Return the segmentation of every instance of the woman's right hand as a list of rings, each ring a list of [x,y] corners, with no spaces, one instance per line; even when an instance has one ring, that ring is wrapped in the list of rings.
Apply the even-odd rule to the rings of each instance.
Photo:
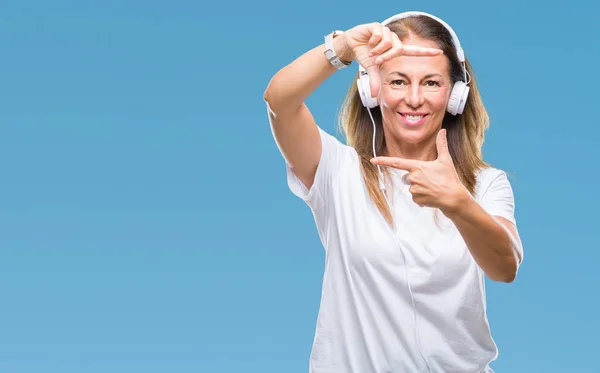
[[[379,69],[381,64],[391,59],[401,55],[410,56],[437,56],[444,52],[439,49],[422,47],[413,45],[403,45],[396,34],[387,27],[376,22],[356,26],[345,32],[337,38],[334,39],[334,43],[337,42],[341,53],[340,58],[344,60],[352,59],[357,61],[368,73],[370,78],[371,97],[376,97],[380,88],[380,78]]]

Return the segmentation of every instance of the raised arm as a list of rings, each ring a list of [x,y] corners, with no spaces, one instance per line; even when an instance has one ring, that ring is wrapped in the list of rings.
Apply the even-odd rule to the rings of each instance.
[[[297,176],[309,189],[312,185],[321,154],[321,143],[319,131],[312,115],[304,101],[311,94],[329,77],[336,71],[335,67],[329,63],[324,54],[325,48],[322,44],[305,53],[276,73],[268,84],[264,94],[264,99],[267,104],[269,119],[274,137],[279,148],[287,163]],[[342,39],[340,36],[333,39],[334,49],[341,58],[350,60]]]

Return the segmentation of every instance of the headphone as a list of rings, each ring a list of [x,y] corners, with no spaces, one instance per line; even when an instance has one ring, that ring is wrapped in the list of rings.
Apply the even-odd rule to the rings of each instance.
[[[437,21],[441,24],[448,30],[452,37],[454,45],[456,49],[457,55],[462,67],[464,77],[464,81],[458,81],[454,83],[447,107],[447,111],[453,115],[462,114],[466,103],[470,88],[467,79],[468,73],[466,69],[465,58],[464,53],[459,40],[453,29],[445,22],[437,17],[427,13],[415,11],[411,11],[398,14],[387,19],[380,24],[385,25],[400,19],[423,15],[433,19]],[[368,108],[376,108],[379,104],[376,97],[371,97],[370,88],[370,82],[368,73],[359,63],[359,77],[357,80],[357,87],[363,105]]]

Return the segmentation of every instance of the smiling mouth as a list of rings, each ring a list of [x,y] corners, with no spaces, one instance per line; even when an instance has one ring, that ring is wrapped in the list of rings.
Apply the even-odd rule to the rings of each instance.
[[[403,119],[403,120],[407,125],[416,126],[414,125],[419,125],[423,123],[428,114],[422,113],[399,113]]]

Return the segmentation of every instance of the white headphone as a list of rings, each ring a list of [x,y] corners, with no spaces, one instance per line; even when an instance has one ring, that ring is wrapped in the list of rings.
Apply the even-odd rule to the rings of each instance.
[[[458,58],[461,64],[464,76],[464,81],[458,81],[454,83],[447,107],[447,111],[453,115],[462,114],[465,106],[470,89],[467,78],[468,74],[466,69],[464,52],[461,47],[459,39],[453,30],[449,25],[439,18],[427,13],[415,11],[411,11],[398,14],[389,18],[381,23],[384,26],[399,19],[422,15],[429,17],[437,21],[445,27],[450,33],[453,39],[453,42],[456,49]],[[359,64],[359,78],[357,82],[358,91],[363,105],[368,108],[373,108],[379,105],[376,97],[371,97],[370,90],[370,84],[368,72]]]

